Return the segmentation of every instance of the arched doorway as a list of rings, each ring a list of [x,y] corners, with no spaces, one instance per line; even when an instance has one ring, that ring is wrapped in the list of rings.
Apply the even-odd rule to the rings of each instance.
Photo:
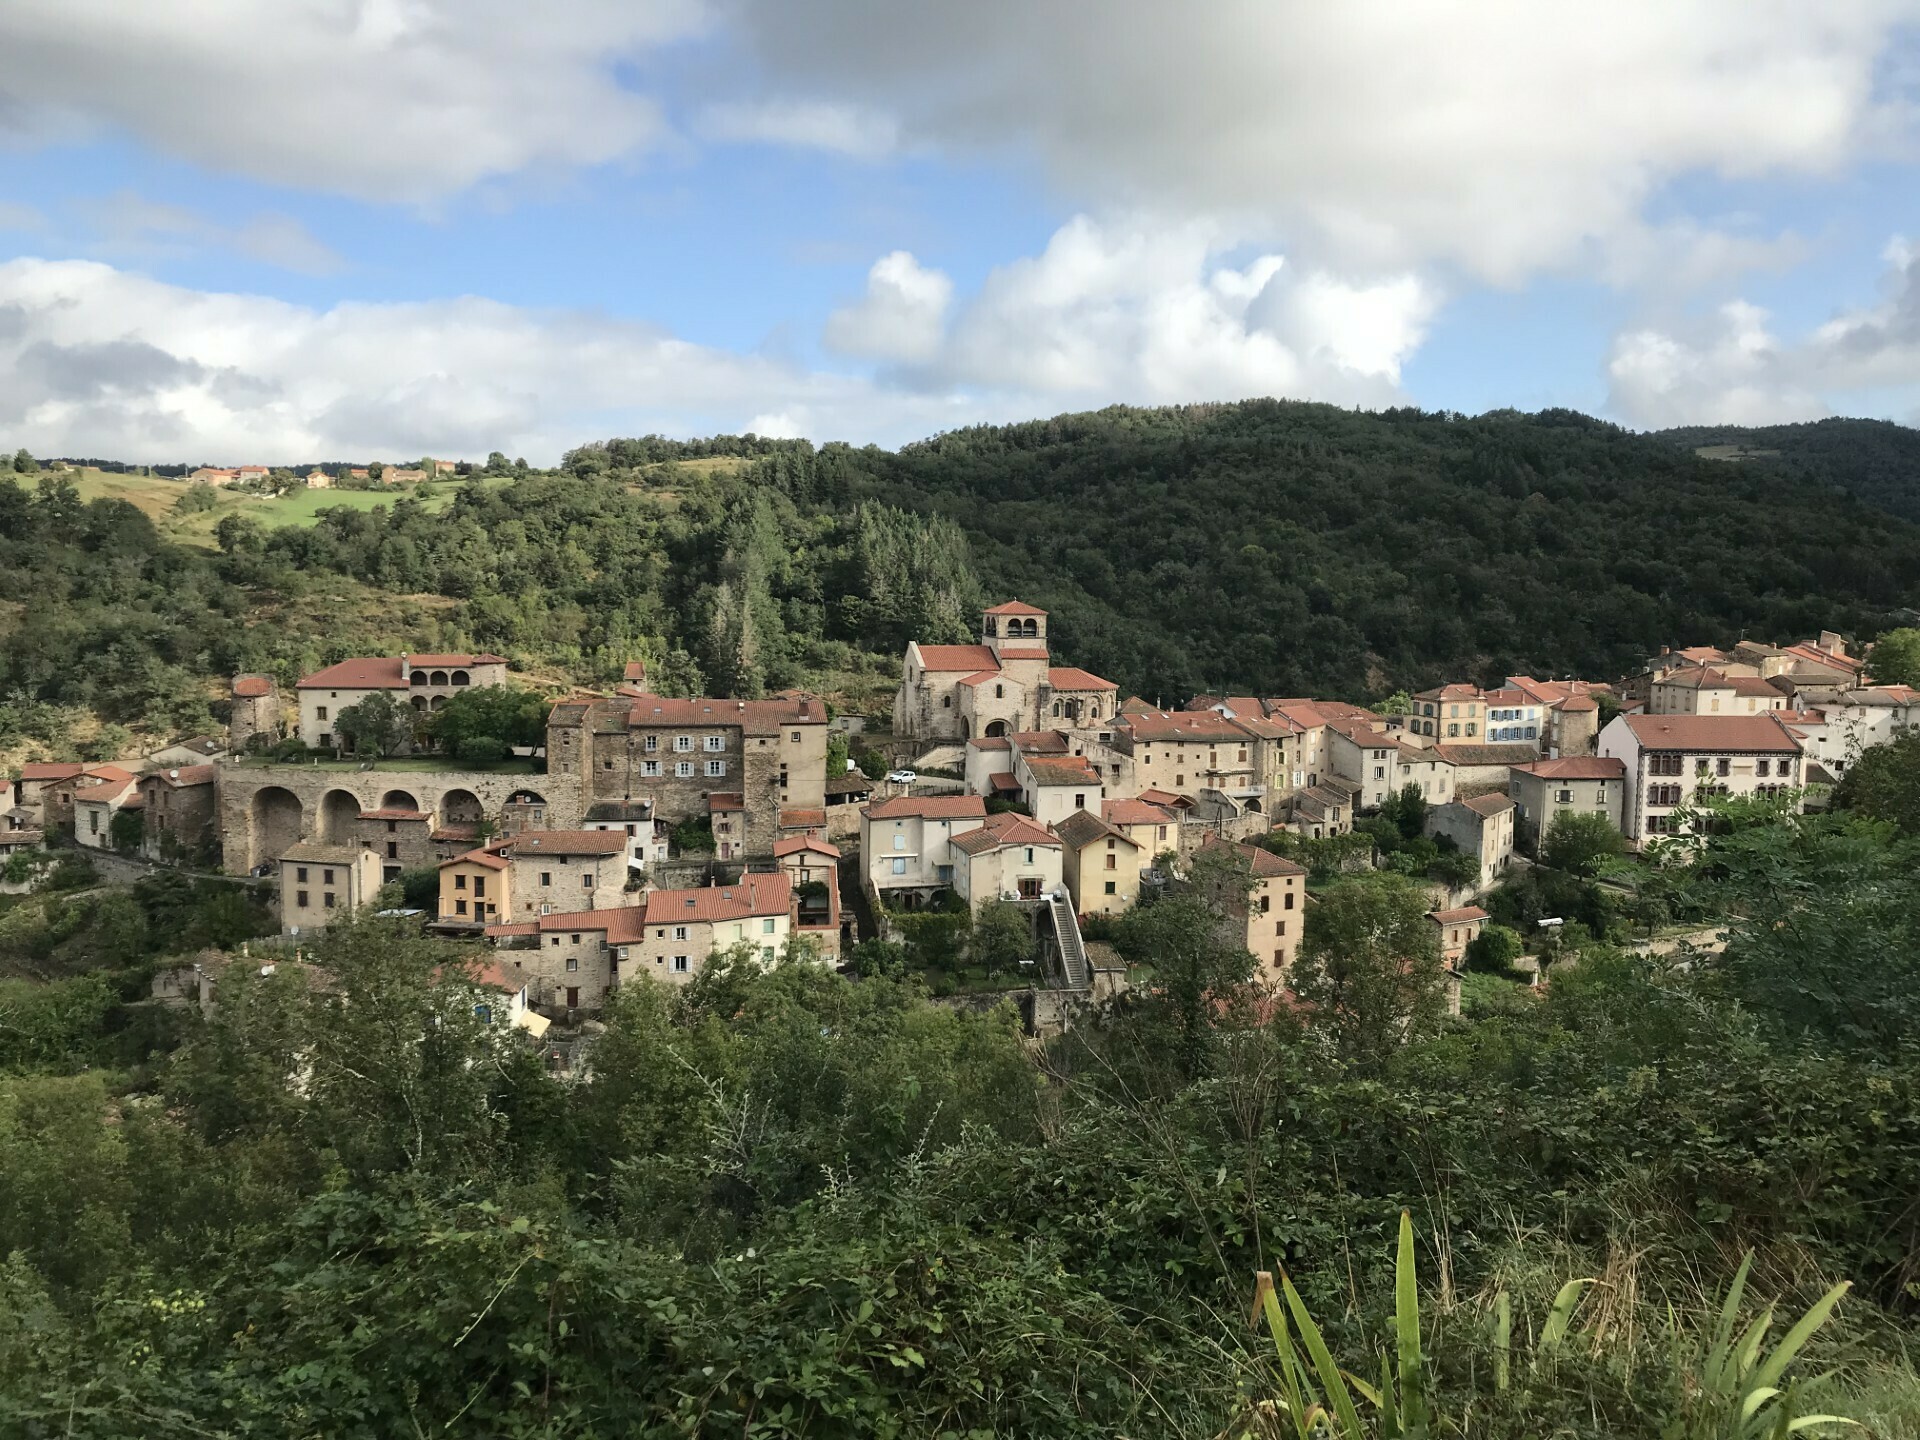
[[[983,734],[989,738],[996,738],[1003,737],[1008,733],[1006,722],[1002,720],[995,720],[988,723]]]
[[[271,862],[300,840],[304,822],[304,809],[298,797],[281,786],[266,786],[254,792],[249,804],[249,836],[248,865],[250,869]]]
[[[409,791],[398,789],[385,791],[382,797],[379,809],[397,809],[418,811],[420,807],[417,798]]]
[[[362,808],[358,797],[343,789],[334,789],[326,792],[322,799],[319,814],[319,836],[325,842],[338,844],[353,839]]]

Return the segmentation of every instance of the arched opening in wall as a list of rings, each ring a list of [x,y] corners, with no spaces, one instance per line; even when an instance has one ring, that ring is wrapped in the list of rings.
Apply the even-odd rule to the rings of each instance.
[[[426,695],[415,695],[410,698],[410,705],[416,712],[425,712],[428,708],[428,701]]]
[[[513,792],[508,798],[502,816],[504,828],[514,833],[548,828],[548,805],[543,795],[528,789],[521,789]]]
[[[434,686],[443,687],[448,686],[448,673],[443,670],[436,670],[431,673],[431,682]]]
[[[972,729],[970,719],[963,715],[959,722],[959,733],[963,742],[972,738]]]
[[[438,805],[438,818],[442,824],[480,824],[485,818],[484,809],[478,797],[471,791],[459,787],[442,793]]]
[[[1248,799],[1246,806],[1247,813],[1258,814],[1262,813],[1262,806],[1261,802],[1258,798]]]
[[[359,798],[344,789],[328,790],[322,799],[319,814],[319,837],[324,841],[337,844],[352,840],[362,809]]]
[[[470,677],[468,672],[464,670],[454,670],[451,675],[451,684],[455,687],[464,687],[470,684]]]
[[[1008,733],[1006,722],[1002,720],[995,720],[988,723],[984,732],[985,736],[991,738],[1003,737]]]
[[[304,822],[304,809],[298,797],[284,787],[268,786],[255,791],[249,802],[249,868],[269,863],[300,840]]]
[[[417,799],[413,793],[398,788],[384,792],[380,804],[380,809],[401,809],[418,811],[420,807]]]
[[[422,671],[411,671],[409,683],[414,687],[424,687],[428,682],[427,672]]]
[[[440,709],[445,701],[446,697],[437,695],[429,698],[427,707],[429,711],[436,711]]]

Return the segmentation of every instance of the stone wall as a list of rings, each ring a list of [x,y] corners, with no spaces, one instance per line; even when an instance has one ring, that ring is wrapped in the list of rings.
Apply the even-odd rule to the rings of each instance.
[[[484,820],[499,825],[510,797],[525,791],[544,801],[543,829],[575,829],[581,821],[575,781],[544,775],[443,770],[359,770],[310,765],[224,762],[220,765],[218,815],[224,867],[229,874],[245,874],[303,839],[342,843],[356,837],[360,812],[400,806],[425,811],[438,823]]]

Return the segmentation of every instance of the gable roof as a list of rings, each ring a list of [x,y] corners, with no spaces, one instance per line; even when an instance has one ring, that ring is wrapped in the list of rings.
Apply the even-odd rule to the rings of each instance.
[[[659,890],[648,895],[644,913],[647,925],[713,923],[756,917],[784,915],[789,912],[792,896],[791,878],[784,870],[772,872],[748,872],[736,884],[679,890]]]
[[[1143,824],[1158,825],[1178,823],[1172,813],[1141,797],[1104,799],[1101,808],[1102,817],[1111,825],[1136,825]]]
[[[1447,910],[1437,910],[1429,912],[1428,918],[1441,926],[1491,918],[1488,912],[1478,906],[1471,905]]]
[[[1484,818],[1489,818],[1515,808],[1514,802],[1506,795],[1494,793],[1475,796],[1458,800],[1454,802],[1470,810]]]
[[[1513,772],[1526,774],[1542,780],[1622,780],[1625,774],[1625,762],[1615,757],[1581,756],[1542,760],[1510,767]]]
[[[817,853],[838,860],[842,853],[839,848],[820,838],[808,835],[781,838],[775,841],[773,852],[776,858],[806,852]]]
[[[952,819],[985,818],[985,801],[977,796],[899,796],[863,808],[862,815],[869,819],[921,818],[926,819]]]
[[[998,659],[990,648],[983,644],[961,645],[923,645],[914,643],[924,669],[935,672],[961,672],[970,674],[982,670],[998,669]]]
[[[142,779],[165,783],[175,788],[195,786],[215,783],[218,775],[218,766],[211,764],[198,764],[151,772]]]
[[[539,932],[604,931],[608,944],[633,943],[643,939],[647,918],[647,906],[642,905],[570,912],[549,913],[539,916],[536,921]]]
[[[1485,744],[1457,743],[1448,741],[1427,747],[1448,763],[1459,766],[1510,766],[1537,757],[1538,751],[1534,745],[1522,743],[1499,743]]]
[[[493,870],[503,870],[508,868],[509,862],[505,857],[488,848],[476,848],[441,862],[437,868],[446,868],[450,866],[462,864],[474,864]]]
[[[83,773],[86,767],[75,762],[28,762],[22,765],[17,777],[21,780],[39,782],[51,782],[74,778]]]
[[[1303,876],[1308,873],[1306,867],[1258,846],[1228,841],[1212,835],[1200,848],[1206,852],[1228,851],[1247,863],[1252,874],[1261,878]]]
[[[1029,818],[1011,813],[1002,813],[988,818],[981,826],[953,838],[950,843],[968,855],[977,855],[996,848],[1029,846],[1060,848],[1061,840],[1050,831]]]
[[[1160,711],[1143,714],[1125,714],[1118,723],[1143,744],[1154,741],[1195,742],[1239,742],[1249,738],[1248,732],[1235,721],[1213,710],[1170,712]]]
[[[1643,749],[1669,751],[1768,753],[1798,753],[1801,748],[1786,727],[1769,714],[1742,716],[1698,716],[1626,714],[1618,719],[1630,729]]]
[[[1055,833],[1066,843],[1078,848],[1107,839],[1113,839],[1137,848],[1137,843],[1126,833],[1089,810],[1076,810],[1054,826]]]
[[[1043,617],[1049,613],[1044,610],[1018,600],[1011,600],[986,609],[983,614],[992,615],[1011,615]]]
[[[771,734],[790,725],[826,725],[825,704],[811,695],[797,694],[760,700],[725,699],[706,697],[682,699],[630,692],[625,726],[630,729],[666,726],[738,727],[746,734]]]
[[[626,837],[623,831],[591,829],[587,830],[552,830],[519,832],[494,842],[494,848],[521,858],[537,855],[583,856],[616,854],[626,849]]]
[[[1097,787],[1102,783],[1100,775],[1083,756],[1022,755],[1022,760],[1036,785],[1091,785]]]
[[[297,681],[296,689],[407,689],[408,685],[402,673],[402,661],[397,657],[359,657],[345,660],[311,673]]]

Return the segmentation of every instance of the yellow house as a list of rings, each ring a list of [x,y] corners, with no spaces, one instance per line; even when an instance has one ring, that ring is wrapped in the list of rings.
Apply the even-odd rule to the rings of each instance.
[[[1245,915],[1245,943],[1271,981],[1283,981],[1297,954],[1303,929],[1306,868],[1260,847],[1213,839],[1201,847],[1201,854],[1227,857],[1235,871],[1244,871],[1253,883],[1243,895],[1238,888],[1225,897],[1231,912]]]
[[[439,919],[442,924],[481,926],[501,923],[513,914],[510,861],[490,849],[473,850],[439,865]]]
[[[1141,844],[1126,831],[1089,811],[1080,809],[1053,827],[1063,845],[1063,878],[1077,913],[1115,915],[1131,908],[1137,900],[1141,868],[1150,862],[1153,851],[1143,851]]]

